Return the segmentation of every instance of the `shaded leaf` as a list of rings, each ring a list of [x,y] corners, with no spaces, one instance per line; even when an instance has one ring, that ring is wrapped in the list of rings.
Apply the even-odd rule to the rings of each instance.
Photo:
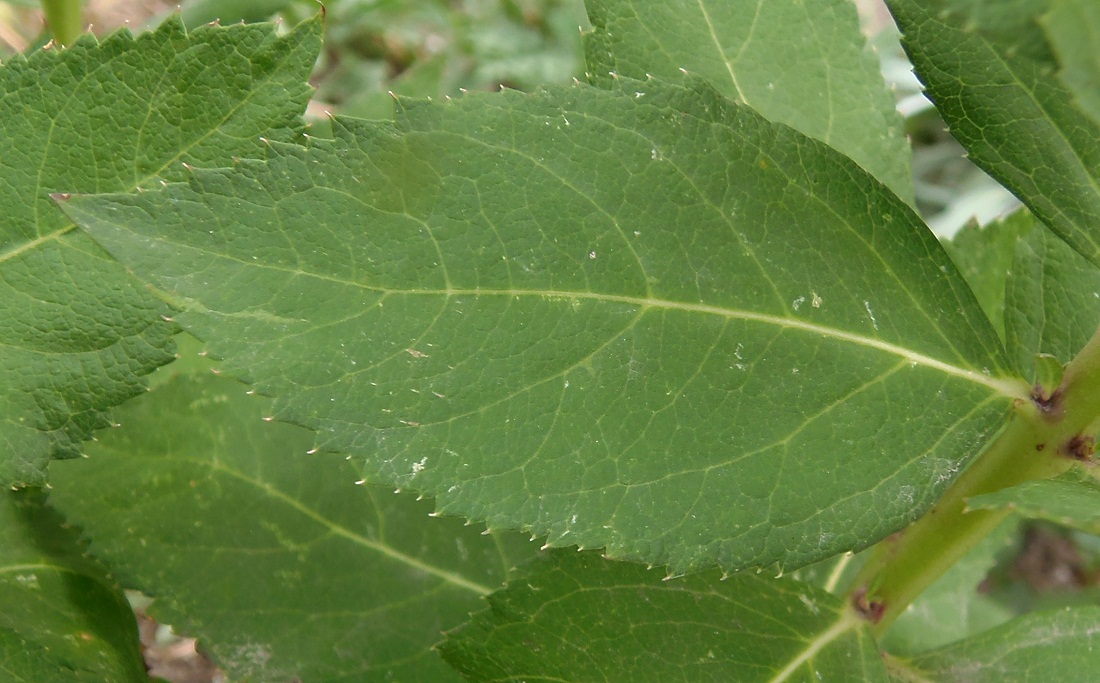
[[[1016,244],[1020,237],[1030,231],[1035,221],[1028,211],[1021,209],[1007,217],[981,226],[973,222],[960,230],[950,239],[943,242],[945,248],[974,292],[983,309],[1003,340],[1005,332],[1004,314],[1006,294],[1006,284],[1016,251]]]
[[[1024,517],[1043,519],[1094,534],[1100,534],[1100,484],[1093,477],[1074,471],[1053,479],[1027,482],[998,491],[970,498],[966,506],[972,510],[1009,508]]]
[[[265,148],[259,136],[289,140],[296,138],[302,126],[297,118],[310,94],[306,81],[319,44],[319,18],[280,39],[271,26],[206,27],[187,34],[176,17],[152,33],[135,38],[123,30],[97,44],[89,35],[67,50],[42,50],[27,57],[17,56],[0,67],[0,156],[5,163],[0,190],[0,387],[0,483],[41,483],[48,457],[73,457],[93,429],[108,425],[105,410],[142,391],[141,376],[171,359],[171,325],[161,319],[168,311],[70,223],[50,199],[51,193],[122,191],[180,176],[184,164],[227,164],[233,156],[262,156]]]
[[[458,625],[504,578],[514,563],[534,553],[536,546],[514,535],[485,535],[455,519],[429,519],[430,504],[373,487],[360,487],[344,461],[307,453],[313,437],[306,429],[261,420],[269,401],[247,397],[238,382],[210,377],[174,379],[117,410],[124,427],[103,434],[89,450],[92,459],[53,464],[51,503],[80,523],[92,540],[92,549],[128,585],[156,598],[149,613],[198,639],[217,664],[238,681],[306,680],[310,681],[459,680],[431,649],[444,629]]]
[[[1040,379],[1036,356],[1044,353],[1063,363],[1067,363],[1075,357],[1100,326],[1100,269],[1085,259],[1040,224],[1017,243],[1011,274],[1007,277],[1005,322],[1007,347],[1022,375],[1035,382]],[[1051,391],[1057,385],[1047,385],[1046,390]]]
[[[1051,0],[1022,0],[1018,2],[986,2],[982,0],[887,0],[903,35],[903,42],[917,72],[954,136],[967,148],[969,158],[1017,195],[1041,221],[1093,263],[1100,264],[1100,152],[1100,125],[1075,106],[1072,95],[1055,75],[1058,65],[1037,22]]]
[[[276,147],[277,158],[228,170],[196,172],[190,183],[135,195],[73,198],[65,206],[112,253],[173,298],[181,322],[261,393],[276,397],[276,417],[317,428],[321,448],[358,455],[366,479],[431,493],[442,511],[549,536],[549,544],[608,548],[611,555],[671,564],[676,571],[717,563],[727,568],[773,563],[791,568],[868,544],[910,521],[939,494],[1027,387],[1007,376],[996,335],[940,245],[905,204],[832,149],[731,103],[694,79],[685,86],[622,80],[623,92],[577,87],[465,97],[448,105],[408,104],[394,125],[336,119],[337,140]]]
[[[6,682],[55,683],[118,681],[136,683],[149,680],[141,657],[135,618],[120,589],[108,579],[104,568],[84,557],[75,532],[65,527],[65,520],[43,505],[44,496],[38,490],[0,492],[0,623],[0,669]]]
[[[607,84],[612,73],[639,79],[652,75],[668,79],[678,77],[681,69],[704,77],[726,97],[748,104],[770,120],[783,123],[828,144],[853,159],[911,205],[915,199],[910,166],[911,151],[903,130],[903,123],[880,72],[879,61],[864,42],[854,4],[845,0],[728,2],[721,0],[665,0],[658,2],[631,0],[589,0],[586,4],[594,30],[586,39],[587,69],[593,82]]]
[[[874,642],[860,620],[845,608],[842,599],[798,582],[763,578],[752,574],[736,574],[722,581],[715,571],[663,582],[660,574],[636,564],[606,561],[597,554],[557,551],[524,569],[505,589],[489,596],[490,610],[474,615],[470,623],[450,633],[441,648],[444,657],[471,680],[604,682],[609,680],[706,682],[715,681],[765,682],[837,680],[886,681],[885,671]]]
[[[1001,683],[1007,680],[1022,683],[1091,683],[1095,678],[1096,668],[1095,635],[1100,626],[1100,606],[1081,606],[1059,610],[1028,614],[967,640],[924,654],[909,661],[895,660],[888,662],[892,679],[903,683]]]
[[[1100,43],[1100,6],[1093,0],[1051,0],[1050,11],[1042,17],[1041,22],[1047,38],[1062,67],[1059,77],[1067,90],[1073,94],[1079,107],[1096,122],[1100,122],[1100,52],[1097,48]]]

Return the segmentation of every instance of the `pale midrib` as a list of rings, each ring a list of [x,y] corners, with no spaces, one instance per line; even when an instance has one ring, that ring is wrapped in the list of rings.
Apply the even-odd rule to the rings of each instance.
[[[46,234],[24,243],[0,254],[0,263],[15,258],[24,253],[32,250],[45,243],[58,239],[63,235],[76,229],[75,224],[70,224],[64,228]]]
[[[223,465],[213,464],[215,469],[258,488],[271,497],[289,506],[299,513],[324,526],[337,535],[389,558],[439,578],[455,586],[482,596],[488,595],[493,589],[469,580],[453,572],[449,572],[397,551],[392,548],[362,536],[323,516],[291,497],[263,482],[249,477],[243,473]],[[201,465],[212,466],[207,460]]]
[[[387,295],[439,295],[451,297],[470,296],[500,296],[525,297],[536,296],[550,298],[589,300],[626,304],[646,308],[681,311],[714,315],[726,318],[758,322],[815,334],[896,355],[912,363],[939,371],[989,388],[1009,398],[1025,398],[1030,390],[1022,381],[993,377],[954,365],[888,342],[804,321],[774,315],[697,303],[677,302],[659,299],[595,293],[548,290],[488,290],[482,289],[464,290],[452,289],[430,290],[380,290]]]
[[[812,658],[825,647],[842,635],[857,626],[859,622],[845,612],[839,620],[826,630],[807,643],[806,647],[793,658],[788,665],[778,672],[768,683],[782,683],[787,680],[804,664]]]

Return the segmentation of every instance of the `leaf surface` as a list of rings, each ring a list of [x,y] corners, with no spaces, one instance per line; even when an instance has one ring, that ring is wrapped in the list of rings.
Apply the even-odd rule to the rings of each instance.
[[[66,512],[92,540],[91,548],[127,584],[155,597],[150,614],[196,638],[217,664],[237,681],[309,680],[316,681],[460,680],[432,649],[444,629],[454,627],[482,604],[481,597],[500,585],[513,565],[534,553],[537,546],[516,535],[485,535],[455,519],[430,519],[431,504],[373,487],[356,486],[354,474],[344,461],[323,455],[307,455],[313,436],[302,428],[262,420],[269,401],[245,396],[242,385],[229,379],[182,377],[170,381],[117,410],[123,427],[103,433],[89,451],[91,459],[53,464],[51,503]]]
[[[975,222],[963,227],[949,240],[943,242],[945,248],[974,292],[983,309],[1002,339],[1005,333],[1005,315],[1006,287],[1016,251],[1017,241],[1032,228],[1035,222],[1030,213],[1023,208],[1004,218],[981,226]]]
[[[910,168],[911,149],[904,135],[902,121],[880,72],[878,59],[865,44],[854,5],[844,0],[727,2],[720,0],[598,0],[585,2],[594,31],[585,38],[587,68],[591,82],[607,84],[611,73],[641,79],[649,75],[673,79],[682,69],[703,77],[728,98],[748,104],[770,120],[784,123],[843,152],[912,205],[914,191]]]
[[[1077,355],[1100,326],[1100,269],[1073,250],[1043,225],[1037,224],[1029,234],[1017,243],[1012,268],[1006,284],[1006,341],[1007,347],[1022,375],[1034,381],[1039,380],[1035,357],[1039,354],[1047,354],[1062,364],[1067,363]]]
[[[892,680],[905,683],[1000,683],[1007,680],[1022,683],[1045,683],[1051,681],[1062,683],[1091,683],[1095,678],[1095,635],[1100,625],[1100,606],[1080,606],[1053,611],[1031,613],[974,637],[922,655],[908,662],[898,661],[889,662]]]
[[[271,26],[206,27],[187,34],[176,17],[152,33],[135,38],[123,30],[99,43],[87,36],[66,50],[41,50],[27,57],[16,56],[0,68],[0,157],[5,161],[0,189],[0,403],[0,483],[42,483],[47,458],[79,455],[81,441],[109,422],[104,411],[141,391],[143,375],[171,359],[171,324],[161,319],[168,311],[72,224],[49,198],[52,193],[126,191],[164,179],[179,179],[184,164],[228,164],[233,156],[262,156],[265,148],[259,136],[290,140],[300,134],[299,114],[310,94],[306,81],[319,44],[319,18],[280,39]]]
[[[1041,22],[1047,38],[1061,65],[1059,77],[1068,91],[1072,93],[1078,106],[1096,122],[1100,123],[1100,50],[1095,49],[1100,43],[1100,6],[1092,0],[1052,0],[1049,12],[1043,16]]]
[[[1017,195],[1042,222],[1089,260],[1100,266],[1100,124],[1075,105],[1072,95],[1054,74],[1059,67],[1037,21],[1050,5],[1050,0],[1022,0],[1018,2],[985,2],[981,0],[887,0],[903,35],[903,42],[917,72],[954,136],[967,148],[969,158]]]
[[[1024,517],[1043,519],[1093,534],[1100,534],[1100,484],[1092,477],[1072,471],[1055,479],[1027,482],[995,492],[974,497],[968,500],[967,507],[972,510],[1009,508]]]
[[[44,494],[35,490],[0,493],[0,624],[0,673],[5,681],[35,683],[103,682],[138,683],[149,681],[141,656],[135,618],[120,589],[107,577],[106,570],[83,555],[85,549],[58,514],[44,505]]]
[[[109,251],[170,296],[182,312],[177,319],[261,393],[276,397],[275,416],[317,428],[320,448],[358,455],[366,479],[436,495],[440,511],[548,535],[550,544],[607,547],[612,555],[668,563],[677,571],[705,565],[804,564],[871,542],[907,523],[937,496],[1027,387],[1007,377],[997,337],[942,248],[905,205],[837,152],[724,99],[696,79],[682,85],[623,81],[623,92],[577,87],[467,97],[447,105],[409,104],[395,125],[336,120],[336,141],[316,141],[309,149],[277,145],[270,162],[195,173],[189,184],[139,194],[73,198],[65,207]]]
[[[768,579],[752,574],[738,574],[721,581],[715,571],[669,581],[637,564],[607,561],[597,554],[558,551],[526,568],[507,588],[490,596],[490,610],[474,615],[470,623],[450,633],[441,648],[444,657],[471,680],[604,682],[610,680],[707,682],[720,681],[765,682],[835,680],[886,681],[886,676],[874,641],[858,619],[845,610],[842,599],[798,582]]]

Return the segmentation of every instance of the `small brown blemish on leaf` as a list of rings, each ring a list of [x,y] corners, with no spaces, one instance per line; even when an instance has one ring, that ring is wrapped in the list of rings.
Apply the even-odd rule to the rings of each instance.
[[[414,349],[409,348],[404,350],[413,357],[418,359],[423,358],[429,357],[429,355]]]
[[[1042,451],[1045,449],[1046,445],[1045,443],[1038,443],[1040,444],[1036,444],[1035,449],[1037,451]]]

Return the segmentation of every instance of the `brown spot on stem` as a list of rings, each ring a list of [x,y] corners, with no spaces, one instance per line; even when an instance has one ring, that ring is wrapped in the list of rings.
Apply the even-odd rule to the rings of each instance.
[[[1085,435],[1078,433],[1071,438],[1058,450],[1061,454],[1082,462],[1092,462],[1092,457],[1095,452],[1095,437],[1090,435]]]
[[[852,604],[857,613],[872,624],[876,624],[880,621],[884,614],[886,609],[886,605],[883,601],[879,600],[868,599],[866,587],[862,587],[852,594]]]
[[[1040,384],[1036,384],[1029,396],[1040,412],[1049,422],[1058,422],[1063,417],[1063,393],[1060,386],[1048,394]]]

